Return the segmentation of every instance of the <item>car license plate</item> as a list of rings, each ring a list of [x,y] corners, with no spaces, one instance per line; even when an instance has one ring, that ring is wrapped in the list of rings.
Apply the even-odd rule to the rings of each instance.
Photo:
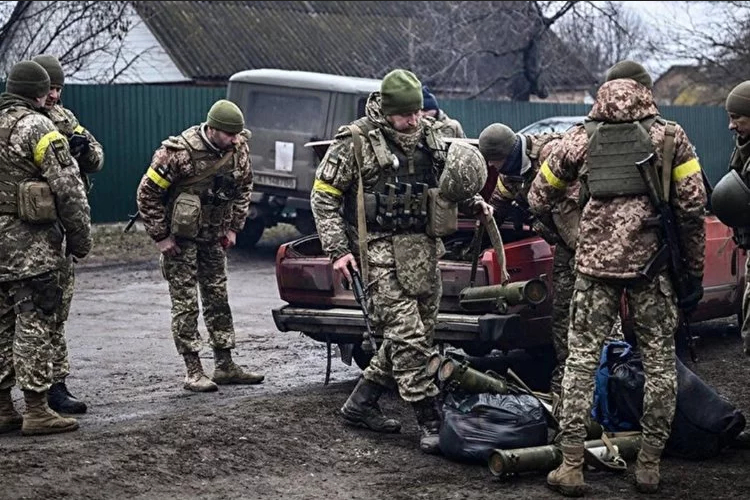
[[[296,189],[296,177],[290,176],[283,176],[276,174],[277,175],[266,173],[254,173],[254,183],[258,185],[277,187],[293,190]]]

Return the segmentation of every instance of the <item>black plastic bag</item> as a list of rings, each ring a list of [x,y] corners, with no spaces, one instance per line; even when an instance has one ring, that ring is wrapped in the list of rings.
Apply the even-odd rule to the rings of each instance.
[[[510,449],[544,445],[548,442],[547,424],[542,404],[535,397],[528,395],[467,394],[449,393],[446,397],[443,407],[443,420],[440,430],[440,448],[445,457],[456,461],[470,463],[486,463],[493,450],[497,448]]]
[[[730,444],[745,427],[746,420],[743,414],[734,405],[703,381],[677,358],[676,362],[677,376],[677,403],[670,436],[665,446],[665,455],[697,460],[713,457]],[[643,411],[643,391],[645,378],[641,360],[637,353],[613,367],[609,380],[609,391],[610,403],[616,407],[619,413],[632,421],[639,422]]]

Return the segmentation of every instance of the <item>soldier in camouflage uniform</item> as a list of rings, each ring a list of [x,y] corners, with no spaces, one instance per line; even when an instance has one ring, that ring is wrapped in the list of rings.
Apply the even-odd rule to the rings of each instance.
[[[162,274],[168,282],[172,306],[172,333],[178,353],[183,356],[187,370],[184,389],[198,392],[217,391],[217,384],[256,384],[263,381],[264,375],[244,371],[232,360],[231,351],[235,346],[235,333],[227,294],[226,249],[235,244],[237,235],[245,225],[252,189],[252,175],[249,146],[250,132],[244,128],[244,118],[240,109],[231,101],[219,100],[209,110],[206,121],[162,142],[138,187],[137,203],[145,228],[161,253]],[[214,355],[215,368],[212,380],[205,375],[199,355],[202,344],[197,322],[199,314],[198,290],[201,298],[203,315]]]
[[[91,248],[90,211],[79,169],[71,155],[66,138],[58,131],[52,121],[41,112],[49,90],[50,79],[43,67],[32,61],[23,61],[13,66],[8,77],[5,94],[0,95],[0,136],[3,143],[0,152],[0,255],[0,356],[0,433],[21,428],[23,434],[48,434],[72,431],[78,428],[77,420],[60,416],[47,405],[47,393],[52,383],[50,340],[57,327],[56,313],[60,298],[59,271],[67,252],[79,258],[86,256]],[[10,388],[17,382],[23,392],[27,408],[22,418],[13,407]]]
[[[81,177],[88,193],[91,186],[87,175],[99,172],[103,166],[104,158],[102,146],[89,131],[81,126],[72,111],[62,106],[60,99],[64,83],[64,74],[62,66],[56,57],[51,55],[38,55],[32,59],[46,70],[50,78],[50,91],[45,102],[46,113],[60,131],[68,140],[73,158],[77,161]],[[70,368],[64,326],[69,314],[74,288],[75,279],[73,265],[73,258],[70,254],[60,268],[60,285],[62,289],[62,298],[57,313],[58,326],[51,339],[52,357],[53,383],[48,393],[48,403],[53,410],[68,414],[81,414],[86,412],[86,404],[73,396],[66,385],[66,379],[70,372]]]
[[[439,108],[437,99],[429,90],[426,86],[423,86],[423,115],[442,136],[448,138],[465,138],[466,136],[459,121],[451,118],[441,109]]]
[[[746,186],[750,186],[750,80],[741,83],[732,89],[727,97],[725,105],[729,118],[729,129],[736,134],[736,144],[731,156],[729,168],[737,172]],[[740,326],[741,334],[743,341],[743,350],[746,356],[750,356],[750,259],[746,259],[745,288],[743,295],[742,310],[742,320]],[[738,245],[747,251],[750,247],[750,227],[734,227],[734,236]],[[734,210],[740,210],[739,206]]]
[[[421,119],[422,97],[421,83],[412,72],[396,69],[382,79],[380,91],[371,93],[366,106],[366,116],[340,129],[317,170],[311,197],[311,205],[323,248],[332,261],[334,270],[351,280],[349,268],[360,269],[369,293],[374,327],[385,339],[341,410],[341,414],[345,421],[379,432],[399,432],[402,424],[383,415],[378,406],[379,396],[395,381],[402,399],[413,405],[421,435],[420,446],[425,453],[438,453],[439,414],[435,405],[439,390],[424,368],[431,349],[442,288],[438,259],[445,251],[441,239],[427,234],[426,214],[419,210],[428,188],[436,188],[446,160],[446,146],[429,121]],[[474,197],[461,204],[462,211],[491,210],[480,198]],[[358,203],[358,187],[361,178],[364,206]],[[360,212],[364,216],[366,228],[357,223]],[[393,211],[384,211],[390,204],[394,204]]]
[[[704,210],[706,199],[700,166],[688,137],[680,126],[660,118],[649,87],[632,78],[614,78],[601,85],[588,117],[591,123],[582,124],[566,134],[542,166],[528,193],[532,211],[544,216],[573,181],[581,178],[581,188],[589,194],[581,215],[576,253],[576,278],[570,314],[569,353],[562,384],[564,394],[560,421],[561,431],[557,438],[563,453],[563,464],[548,475],[547,485],[567,496],[578,496],[584,493],[583,460],[586,419],[591,408],[595,372],[605,337],[617,318],[621,293],[625,292],[634,320],[634,330],[642,356],[646,380],[642,420],[642,442],[635,469],[636,486],[640,492],[654,492],[658,489],[660,456],[669,434],[676,403],[675,332],[678,321],[678,310],[674,290],[666,269],[657,269],[652,279],[642,277],[647,265],[660,248],[660,228],[652,222],[657,213],[647,194],[646,186],[634,164],[652,154],[659,179],[664,166],[671,187],[669,200],[679,225],[682,250],[694,289],[701,289],[705,243]],[[665,139],[669,131],[674,132],[672,161],[663,166]],[[627,153],[613,155],[608,153],[625,144]]]
[[[554,133],[533,135],[517,134],[504,124],[494,123],[485,128],[479,135],[479,148],[489,167],[499,170],[497,183],[491,199],[499,226],[510,213],[514,205],[524,209],[528,208],[528,191],[541,166],[563,135]],[[570,301],[573,293],[575,244],[579,214],[579,183],[572,183],[567,189],[563,198],[557,202],[548,221],[543,222],[536,218],[532,218],[531,226],[549,245],[554,245],[552,286],[553,290],[552,337],[557,363],[551,379],[550,391],[553,395],[555,411],[559,408],[562,374],[568,354],[567,339]]]

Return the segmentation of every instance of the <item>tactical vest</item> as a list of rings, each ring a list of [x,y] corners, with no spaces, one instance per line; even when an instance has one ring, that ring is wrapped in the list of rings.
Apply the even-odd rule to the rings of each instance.
[[[594,198],[604,199],[620,196],[633,196],[647,194],[648,190],[635,164],[654,152],[654,147],[649,134],[650,127],[657,121],[665,123],[663,119],[656,117],[651,117],[644,120],[621,123],[610,123],[586,120],[584,126],[589,138],[587,153],[587,174],[582,179],[590,196]]]
[[[43,180],[41,173],[32,160],[20,157],[14,153],[10,146],[10,138],[18,122],[27,115],[34,113],[31,109],[20,107],[13,107],[0,113],[0,169],[0,214],[7,214],[18,215],[18,189],[22,181],[29,180]]]
[[[434,130],[430,127],[424,141],[419,143],[410,162],[405,153],[374,124],[368,118],[361,118],[353,123],[363,132],[362,142],[369,142],[375,154],[375,160],[380,168],[378,179],[365,190],[365,214],[368,230],[380,232],[423,232],[427,222],[427,189],[437,187],[439,173],[445,164],[445,151],[439,149]],[[351,190],[344,199],[344,216],[349,224],[356,225],[357,215],[356,190]]]
[[[236,170],[237,152],[232,152],[230,157],[217,169],[216,164],[222,161],[222,157],[217,158],[216,153],[208,149],[200,148],[202,142],[199,129],[188,129],[179,136],[170,138],[162,142],[165,147],[175,150],[184,150],[188,153],[193,168],[197,175],[177,182],[171,187],[167,213],[172,213],[174,202],[181,193],[186,193],[197,195],[201,202],[201,226],[219,227],[231,210],[233,201],[239,197],[239,181],[237,177],[242,174]]]

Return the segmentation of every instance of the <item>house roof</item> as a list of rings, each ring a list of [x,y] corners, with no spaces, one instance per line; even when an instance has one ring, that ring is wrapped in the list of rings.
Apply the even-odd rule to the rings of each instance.
[[[197,82],[227,81],[231,75],[247,69],[272,68],[375,78],[380,78],[395,66],[407,67],[409,44],[403,26],[413,26],[416,33],[421,19],[420,2],[292,1],[257,1],[249,2],[227,1],[149,1],[134,3],[135,9],[183,73]],[[560,67],[577,67],[576,72],[564,71],[565,77],[550,83],[583,89],[595,83],[595,79],[572,54],[564,53],[565,59],[554,64]],[[559,39],[550,33],[553,42],[547,43],[544,52],[561,50]]]

